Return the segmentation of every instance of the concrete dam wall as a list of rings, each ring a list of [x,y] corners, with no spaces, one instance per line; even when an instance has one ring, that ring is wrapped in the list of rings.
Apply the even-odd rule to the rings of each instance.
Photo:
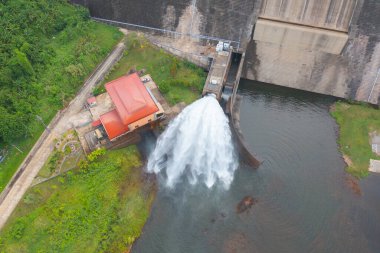
[[[246,52],[245,62],[242,77],[263,82],[368,102],[375,104],[379,104],[380,83],[380,1],[376,0],[154,0],[72,0],[72,2],[88,7],[92,16],[134,25],[129,27],[158,32],[169,38],[172,47],[177,47],[182,51],[190,51],[200,45],[215,44],[217,40],[232,41],[232,45]]]
[[[239,41],[239,38],[250,36],[252,29],[248,30],[245,28],[251,25],[252,16],[254,12],[255,0],[123,0],[72,0],[71,2],[88,7],[92,16],[132,24],[176,32],[179,34],[188,34],[193,36],[193,38],[203,37],[218,38],[233,41]]]
[[[380,1],[372,0],[357,1],[353,0],[286,0],[282,1],[272,0],[264,0],[260,12],[254,31],[253,40],[251,40],[247,50],[247,62],[244,73],[247,78],[294,88],[311,91],[378,104],[380,88],[380,81],[378,77],[380,66],[380,14]]]

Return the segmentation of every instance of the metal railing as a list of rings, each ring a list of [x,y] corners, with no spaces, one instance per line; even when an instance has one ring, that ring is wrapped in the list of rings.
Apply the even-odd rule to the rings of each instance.
[[[197,39],[201,39],[215,41],[221,41],[230,43],[231,45],[235,45],[236,49],[240,48],[240,41],[236,41],[224,38],[217,37],[199,34],[188,33],[184,33],[165,29],[147,26],[130,23],[112,20],[94,17],[91,18],[94,19],[94,20],[111,24],[136,28],[144,29],[152,31],[160,32],[179,36],[185,36]]]

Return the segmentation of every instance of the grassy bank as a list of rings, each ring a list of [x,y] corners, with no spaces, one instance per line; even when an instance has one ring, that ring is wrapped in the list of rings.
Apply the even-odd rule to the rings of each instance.
[[[106,91],[103,84],[126,74],[129,70],[134,69],[138,70],[145,69],[146,73],[150,74],[169,103],[173,105],[179,102],[184,101],[187,105],[199,98],[206,78],[206,74],[202,69],[191,63],[169,54],[149,43],[149,41],[141,35],[134,33],[130,33],[127,38],[127,46],[125,54],[100,86],[94,92],[96,95]]]
[[[80,168],[52,180],[33,187],[27,192],[10,219],[0,234],[0,252],[116,252],[126,252],[135,239],[140,235],[142,228],[148,217],[151,204],[154,198],[155,186],[151,183],[142,180],[140,156],[136,147],[132,146],[127,148],[115,151],[107,151],[99,150],[89,155],[87,162],[82,162]]]
[[[371,149],[369,133],[376,131],[380,135],[380,111],[367,105],[355,104],[351,104],[344,102],[337,102],[331,111],[331,115],[335,118],[339,126],[339,143],[341,151],[344,156],[348,157],[351,161],[347,169],[348,172],[356,177],[360,178],[368,175],[369,159],[379,159],[379,157],[371,151]]]
[[[17,127],[25,130],[21,137],[17,138],[0,136],[0,148],[8,149],[8,155],[5,161],[0,164],[0,191],[2,191],[45,128],[42,123],[36,119],[36,115],[41,116],[46,125],[52,119],[58,110],[66,106],[75,95],[87,77],[112,49],[123,35],[114,27],[108,26],[89,20],[84,9],[72,6],[64,2],[60,2],[51,7],[52,11],[47,13],[45,18],[54,17],[55,22],[62,22],[61,28],[54,30],[50,33],[39,33],[40,28],[48,30],[49,26],[46,22],[40,24],[38,29],[30,25],[30,33],[39,39],[28,43],[39,43],[38,59],[45,57],[42,62],[33,62],[29,56],[30,63],[33,68],[33,76],[20,77],[17,82],[25,86],[27,91],[18,94],[26,93],[27,98],[17,98],[18,95],[9,95],[16,101],[25,101],[24,107],[16,106],[21,110],[31,104],[31,109],[26,116],[15,116],[21,118],[30,118],[26,123],[21,122]],[[30,7],[30,13],[36,13],[40,10],[31,2],[20,1],[12,3],[18,8],[18,4],[23,4],[26,12]],[[9,35],[18,40],[29,40],[24,34],[17,34],[18,30],[14,30],[14,34]],[[0,124],[10,127],[12,125],[10,119],[0,117]],[[21,19],[23,15],[19,17],[11,12],[13,19]],[[10,87],[3,91],[9,94],[13,92]],[[41,2],[42,9],[51,3]],[[27,27],[29,22],[22,24]],[[38,16],[34,22],[39,22]],[[7,102],[8,107],[13,103]],[[9,128],[10,132],[15,131]],[[14,110],[9,107],[9,111]],[[9,12],[14,10],[10,8]],[[22,151],[17,150],[15,146]],[[27,56],[29,51],[26,51]]]

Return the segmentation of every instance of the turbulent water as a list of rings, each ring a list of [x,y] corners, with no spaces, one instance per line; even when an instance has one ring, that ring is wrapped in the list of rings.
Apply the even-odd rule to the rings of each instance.
[[[150,253],[154,252],[177,253],[250,253],[254,252],[265,253],[320,253],[376,253],[380,252],[380,175],[375,173],[359,181],[361,196],[351,189],[336,140],[337,126],[328,111],[333,99],[325,96],[243,80],[240,84],[239,93],[242,97],[240,109],[240,125],[244,138],[260,159],[264,161],[258,169],[253,169],[243,163],[235,172],[233,181],[228,190],[220,190],[216,187],[193,187],[178,184],[174,191],[164,187],[160,187],[149,219],[141,236],[134,246],[132,253]],[[237,207],[246,196],[250,196],[257,200],[251,209],[243,213],[237,212]]]
[[[155,149],[149,158],[147,168],[148,172],[152,172],[162,175],[168,187],[174,187],[179,181],[186,180],[191,184],[204,183],[209,189],[219,181],[227,189],[233,180],[234,171],[237,167],[236,157],[232,142],[231,133],[227,118],[215,97],[210,95],[198,100],[184,109],[169,125],[162,135],[159,138]]]

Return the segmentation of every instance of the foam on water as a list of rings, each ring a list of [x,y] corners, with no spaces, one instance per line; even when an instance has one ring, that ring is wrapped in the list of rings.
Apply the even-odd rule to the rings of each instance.
[[[158,139],[155,149],[149,158],[147,168],[148,172],[152,172],[157,173],[164,172],[167,187],[173,187],[181,180],[185,178],[192,184],[203,183],[210,188],[218,182],[222,183],[225,188],[228,188],[233,179],[234,172],[238,166],[236,156],[232,142],[231,133],[227,118],[215,97],[211,95],[198,100],[184,109],[169,125],[162,135]]]

